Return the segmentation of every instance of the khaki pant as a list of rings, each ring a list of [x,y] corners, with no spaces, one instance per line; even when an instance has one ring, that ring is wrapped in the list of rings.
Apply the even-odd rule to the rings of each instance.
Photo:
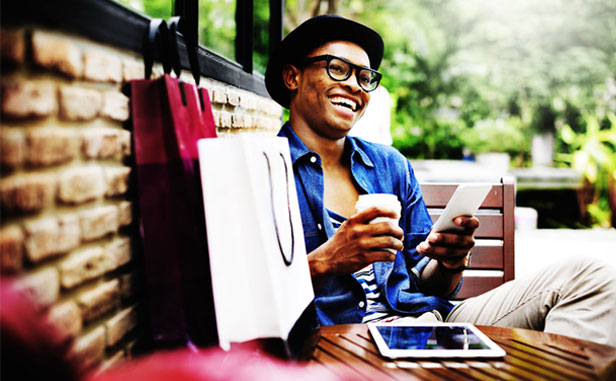
[[[510,281],[497,288],[479,296],[465,300],[455,307],[446,318],[446,322],[466,322],[482,325],[529,329],[565,335],[609,345],[616,346],[616,269],[595,259],[585,258],[563,261],[534,274]]]

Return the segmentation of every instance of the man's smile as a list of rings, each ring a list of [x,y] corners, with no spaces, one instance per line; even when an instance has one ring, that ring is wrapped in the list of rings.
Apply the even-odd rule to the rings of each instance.
[[[335,105],[335,106],[339,106],[347,108],[354,112],[358,111],[358,103],[355,101],[344,97],[338,96],[331,96],[330,99],[331,103]]]

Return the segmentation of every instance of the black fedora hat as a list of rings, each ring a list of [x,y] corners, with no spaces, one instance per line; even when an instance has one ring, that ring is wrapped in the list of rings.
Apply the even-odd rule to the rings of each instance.
[[[286,64],[298,64],[313,50],[330,41],[350,41],[362,47],[368,55],[372,69],[377,70],[382,60],[384,49],[384,44],[382,39],[376,31],[364,25],[337,15],[322,15],[307,20],[287,35],[282,41],[269,60],[265,75],[265,83],[270,96],[283,107],[288,108],[290,100],[290,92],[285,85],[282,78],[282,70]]]

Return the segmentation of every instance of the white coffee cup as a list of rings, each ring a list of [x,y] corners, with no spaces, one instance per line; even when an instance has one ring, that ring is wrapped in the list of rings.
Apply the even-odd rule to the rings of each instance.
[[[364,194],[360,195],[355,205],[356,210],[358,213],[368,209],[371,207],[377,206],[381,208],[381,209],[390,210],[400,215],[401,211],[401,204],[396,195],[393,194],[377,193],[375,194]],[[370,224],[373,224],[387,221],[391,221],[397,224],[399,219],[387,217],[377,217],[370,221]],[[396,250],[390,248],[386,250],[395,254]]]

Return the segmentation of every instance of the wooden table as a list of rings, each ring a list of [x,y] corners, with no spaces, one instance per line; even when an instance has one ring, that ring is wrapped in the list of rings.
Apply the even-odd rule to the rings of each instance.
[[[324,326],[313,337],[314,346],[311,352],[309,363],[313,366],[321,366],[350,379],[365,380],[508,380],[616,380],[616,347],[607,346],[568,337],[522,329],[479,326],[478,328],[503,348],[508,354],[501,360],[433,360],[429,361],[391,360],[381,357],[365,325],[360,324]]]

